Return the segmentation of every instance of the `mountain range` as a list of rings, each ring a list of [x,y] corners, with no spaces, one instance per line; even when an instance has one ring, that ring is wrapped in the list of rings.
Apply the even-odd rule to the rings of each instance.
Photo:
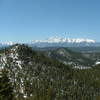
[[[65,43],[63,42],[72,43],[80,43],[84,42],[91,43],[95,43],[96,41],[95,40],[87,39],[82,39],[84,38],[80,39],[75,39],[65,38],[61,38],[56,36],[54,37],[50,37],[49,39],[45,40],[35,40],[31,43],[43,42],[52,43]]]
[[[100,43],[98,43],[94,40],[90,39],[75,39],[65,38],[55,37],[51,37],[51,38],[44,40],[35,40],[28,44],[31,46],[42,47],[75,47],[84,46],[82,47],[87,46],[100,46]]]
[[[78,38],[78,39],[64,38],[59,37],[55,36],[57,37],[50,37],[49,39],[43,40],[33,40],[32,42],[24,43],[25,44],[30,45],[28,46],[35,47],[33,46],[38,47],[82,47],[89,46],[87,47],[95,46],[96,47],[100,46],[100,43],[95,41],[95,40],[90,39]],[[0,45],[0,47],[4,47],[16,44],[17,43],[9,42],[1,42]]]

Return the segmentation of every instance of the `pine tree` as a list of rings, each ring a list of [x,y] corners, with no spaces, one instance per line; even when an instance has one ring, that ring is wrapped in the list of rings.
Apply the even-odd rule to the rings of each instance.
[[[6,70],[2,70],[1,72],[0,70],[0,100],[12,100],[13,96],[13,87],[12,89],[10,81],[7,75],[8,72]]]

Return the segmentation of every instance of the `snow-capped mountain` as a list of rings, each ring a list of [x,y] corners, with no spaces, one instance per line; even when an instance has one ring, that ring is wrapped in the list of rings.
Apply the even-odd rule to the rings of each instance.
[[[82,42],[91,43],[95,43],[97,41],[90,39],[84,39],[82,38],[78,39],[80,38],[76,39],[65,38],[55,37],[51,37],[51,38],[44,40],[35,40],[31,42],[34,43],[42,42],[53,43],[65,43],[63,42],[70,43],[84,43]]]
[[[50,37],[49,39],[43,40],[33,40],[33,41],[29,43],[22,43],[24,44],[26,44],[32,47],[36,46],[37,47],[78,47],[83,46],[81,47],[88,46],[100,46],[100,43],[98,43],[94,40],[90,39],[79,38],[75,39],[74,37],[74,39],[68,38],[63,38],[55,36],[56,37]],[[8,42],[0,42],[0,47],[7,47],[15,44],[17,44],[10,41]],[[19,43],[21,44],[23,44],[21,43]]]
[[[7,42],[0,42],[0,47],[5,47],[10,46],[16,44],[10,41]]]
[[[54,46],[59,47],[76,47],[79,46],[77,47],[82,46],[93,46],[98,45],[96,41],[91,39],[87,39],[79,38],[75,39],[67,38],[53,37],[50,38],[45,40],[35,40],[33,41],[28,45],[32,46],[43,47],[56,47]]]

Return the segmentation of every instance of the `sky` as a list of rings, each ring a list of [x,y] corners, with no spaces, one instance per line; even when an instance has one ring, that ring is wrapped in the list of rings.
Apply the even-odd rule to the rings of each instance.
[[[70,38],[86,38],[93,39],[100,42],[100,0],[0,0],[0,41],[4,41],[23,42],[29,42],[33,40],[41,40],[46,39],[53,36],[63,37]]]

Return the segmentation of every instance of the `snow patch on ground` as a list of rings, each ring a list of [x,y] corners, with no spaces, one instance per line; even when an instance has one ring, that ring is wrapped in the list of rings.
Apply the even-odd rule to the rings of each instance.
[[[99,61],[95,63],[95,65],[99,65],[100,63],[100,61]]]

